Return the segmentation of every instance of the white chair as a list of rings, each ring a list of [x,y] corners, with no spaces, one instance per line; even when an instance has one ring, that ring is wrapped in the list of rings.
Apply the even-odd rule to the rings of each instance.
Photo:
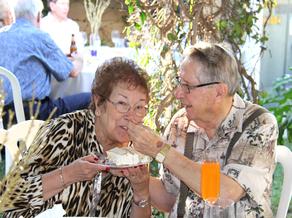
[[[13,98],[15,110],[16,118],[17,122],[20,122],[25,120],[25,116],[24,114],[22,98],[20,85],[18,80],[15,75],[5,68],[0,66],[0,75],[5,76],[9,81],[11,85],[12,89]],[[3,128],[2,117],[1,115],[0,122],[1,120],[0,127],[1,128]]]
[[[17,146],[17,142],[21,141],[25,143],[26,147],[25,150],[29,147],[33,140],[37,132],[40,127],[44,122],[45,121],[35,120],[28,120],[15,124],[7,130],[4,129],[0,129],[0,143],[4,145],[5,146],[5,150],[8,151],[6,154],[7,157],[8,153],[11,158],[11,160],[6,160],[5,165],[6,163],[5,170],[6,174],[7,174],[14,160],[16,163],[22,156],[21,152]]]
[[[45,121],[37,120],[27,120],[13,125],[12,127],[7,130],[4,129],[0,129],[0,143],[4,144],[5,148],[6,147],[14,161],[18,161],[22,158],[22,154],[20,150],[17,145],[17,142],[21,140],[25,143],[26,147],[26,149],[28,149],[40,127]],[[37,218],[41,218],[62,217],[66,213],[63,208],[61,204],[57,204],[52,208],[47,210],[36,216]],[[6,162],[7,171],[5,172],[7,173],[12,164],[12,162],[7,166],[8,163]]]
[[[277,211],[276,218],[286,218],[287,213],[291,199],[292,195],[292,153],[288,147],[280,145],[279,144],[276,148],[276,161],[282,165],[283,169],[283,175],[284,175],[280,199]]]
[[[6,77],[9,81],[11,85],[12,89],[13,100],[15,111],[17,123],[20,122],[25,121],[25,117],[24,112],[22,98],[20,85],[18,80],[14,74],[5,68],[0,66],[0,76],[2,76]],[[5,147],[5,164],[6,162],[5,172],[7,173],[12,162],[13,158],[14,157],[10,156],[10,152],[7,149],[7,147]],[[0,129],[3,129],[2,111],[1,110],[0,117]]]

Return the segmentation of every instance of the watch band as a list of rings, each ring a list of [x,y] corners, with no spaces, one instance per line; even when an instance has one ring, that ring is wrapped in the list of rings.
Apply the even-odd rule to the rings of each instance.
[[[163,163],[163,162],[165,159],[166,154],[167,154],[172,146],[168,144],[164,143],[164,145],[160,151],[158,153],[155,158],[155,160],[159,162],[159,163]]]
[[[135,206],[136,205],[138,207],[144,208],[148,206],[149,206],[149,200],[147,199],[143,199],[139,201],[136,202],[133,198],[133,202]]]

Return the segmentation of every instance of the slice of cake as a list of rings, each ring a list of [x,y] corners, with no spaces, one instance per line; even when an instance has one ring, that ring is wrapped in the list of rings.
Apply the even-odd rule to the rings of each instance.
[[[123,165],[130,165],[128,166],[143,164],[149,163],[151,160],[152,159],[148,156],[142,154],[130,147],[126,147],[120,148],[117,147],[107,151],[107,159],[111,162],[118,166]]]

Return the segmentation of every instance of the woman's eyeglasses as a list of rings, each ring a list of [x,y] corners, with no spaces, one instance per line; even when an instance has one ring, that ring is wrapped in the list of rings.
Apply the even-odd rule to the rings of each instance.
[[[114,102],[109,99],[105,99],[109,102],[115,107],[118,112],[122,113],[126,113],[130,111],[132,107],[127,103],[122,101]],[[133,110],[136,116],[140,117],[144,117],[147,113],[148,109],[147,106],[143,105],[141,105],[137,104],[133,106]]]
[[[183,92],[189,94],[192,89],[198,88],[206,86],[215,85],[213,84],[218,84],[221,82],[213,82],[205,83],[197,85],[189,85],[185,83],[182,83],[182,81],[180,77],[178,75],[176,78],[176,86],[181,88]]]

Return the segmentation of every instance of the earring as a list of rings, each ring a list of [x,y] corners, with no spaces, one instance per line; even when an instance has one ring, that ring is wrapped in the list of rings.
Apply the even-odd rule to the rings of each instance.
[[[96,117],[100,116],[100,111],[97,109],[95,109],[95,116],[98,116]]]

